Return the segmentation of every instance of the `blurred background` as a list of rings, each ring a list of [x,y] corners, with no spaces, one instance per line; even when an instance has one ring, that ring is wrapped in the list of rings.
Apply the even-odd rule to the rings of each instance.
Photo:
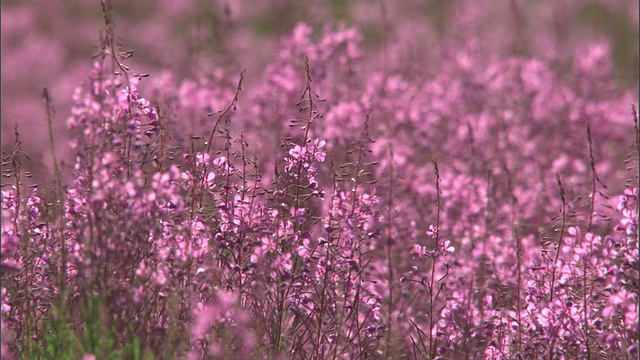
[[[611,58],[616,85],[638,93],[638,2],[633,0],[516,0],[488,1],[466,0],[333,0],[319,1],[277,0],[227,1],[197,0],[112,0],[117,36],[123,47],[135,51],[129,63],[133,71],[157,74],[167,71],[173,73],[175,79],[192,78],[221,68],[235,74],[246,67],[245,87],[260,82],[264,68],[278,56],[278,44],[301,21],[317,30],[339,24],[355,26],[362,32],[363,67],[372,70],[400,71],[417,76],[436,72],[457,48],[473,48],[474,63],[489,63],[492,59],[507,57],[535,57],[551,62],[560,71],[569,71],[580,49],[598,42]],[[99,44],[104,22],[100,1],[92,0],[3,0],[1,6],[1,95],[2,150],[7,151],[13,146],[13,122],[19,125],[26,152],[33,160],[27,165],[36,176],[43,175],[49,161],[44,102],[41,95],[43,87],[48,87],[53,98],[58,155],[63,159],[68,156],[65,120],[69,116],[73,89],[86,80]]]

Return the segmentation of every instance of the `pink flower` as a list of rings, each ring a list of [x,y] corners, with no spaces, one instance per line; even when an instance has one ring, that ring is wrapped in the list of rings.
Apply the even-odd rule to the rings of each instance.
[[[427,252],[426,248],[418,244],[415,244],[412,249],[411,253],[414,257],[423,258]]]
[[[306,153],[306,148],[304,147],[300,147],[299,145],[295,145],[292,149],[289,150],[289,155],[294,159],[298,160],[303,157]]]
[[[455,249],[451,244],[449,240],[445,240],[441,246],[441,251],[451,253],[453,253]]]

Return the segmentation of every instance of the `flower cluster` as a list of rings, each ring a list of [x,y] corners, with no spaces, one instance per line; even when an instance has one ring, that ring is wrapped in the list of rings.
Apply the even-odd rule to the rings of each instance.
[[[421,70],[407,51],[411,44],[392,41],[401,24],[387,24],[382,35],[367,27],[298,25],[280,42],[277,54],[260,78],[243,69],[238,77],[230,65],[195,66],[188,75],[168,71],[155,75],[135,74],[125,63],[132,53],[118,49],[110,11],[104,1],[105,38],[86,83],[75,90],[68,124],[73,165],[63,167],[53,155],[56,171],[54,184],[31,178],[17,125],[12,151],[3,152],[1,285],[2,358],[100,358],[141,357],[204,359],[238,358],[345,359],[369,358],[490,359],[539,358],[635,358],[638,354],[638,267],[638,186],[624,183],[626,143],[631,141],[626,110],[634,95],[612,81],[611,44],[602,41],[581,46],[566,60],[551,52],[528,56],[525,52],[492,58],[477,56],[479,44],[443,42],[440,50],[448,60]],[[479,14],[460,10],[460,26],[469,26]],[[377,38],[382,48],[372,51],[368,38]],[[189,12],[192,7],[175,5],[176,15]]]

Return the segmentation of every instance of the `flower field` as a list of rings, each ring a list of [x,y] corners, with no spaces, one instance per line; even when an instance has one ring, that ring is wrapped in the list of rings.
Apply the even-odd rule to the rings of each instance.
[[[181,1],[100,2],[79,0],[25,3],[10,0],[2,4],[2,220],[1,281],[2,359],[637,359],[640,353],[638,317],[640,293],[638,211],[639,163],[637,3],[626,1],[512,1],[483,8],[478,1],[328,1],[301,5],[294,1],[219,2]]]

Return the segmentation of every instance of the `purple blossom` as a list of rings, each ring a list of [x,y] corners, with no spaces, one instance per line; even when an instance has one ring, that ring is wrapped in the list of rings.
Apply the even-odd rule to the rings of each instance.
[[[291,4],[259,0],[248,6],[237,3],[209,7],[194,1],[158,4],[159,24],[140,18],[134,27],[105,8],[101,45],[82,85],[67,92],[68,157],[53,157],[65,144],[55,128],[53,141],[43,141],[30,119],[48,119],[53,129],[59,121],[47,96],[43,111],[33,115],[29,92],[8,92],[2,118],[18,118],[20,126],[3,139],[1,294],[2,358],[28,358],[56,350],[57,335],[73,337],[72,352],[88,358],[108,358],[129,349],[144,356],[190,358],[493,358],[631,358],[638,353],[638,191],[634,182],[635,151],[626,158],[638,111],[626,112],[638,95],[613,78],[620,70],[617,39],[584,37],[593,31],[574,31],[575,14],[607,13],[626,14],[629,6],[602,0],[576,10],[561,2],[548,5],[527,4],[527,26],[522,28],[520,4],[484,7],[467,0],[426,11],[440,21],[423,21],[424,8],[385,2],[379,9],[355,0],[342,7],[318,4],[312,13],[304,4],[298,17],[321,13],[309,23],[288,24]],[[44,23],[28,3],[3,5],[3,44],[17,60],[51,46],[52,73],[76,66],[59,36],[43,35],[38,24],[83,38],[85,33],[56,28],[60,6],[39,4],[52,15]],[[44,70],[30,66],[31,77],[10,58],[2,82],[41,84]],[[275,15],[290,34],[272,33],[261,24]],[[149,74],[134,73],[124,42],[136,47],[135,66],[148,67]],[[116,329],[99,335],[114,348],[88,346],[96,329]],[[54,149],[33,153],[27,142],[40,142]],[[170,46],[141,46],[171,36]],[[352,26],[326,20],[339,12]],[[245,23],[264,30],[259,41]],[[202,28],[202,13],[217,20]],[[4,111],[17,105],[24,109],[10,116]],[[615,20],[632,29],[624,15]]]

